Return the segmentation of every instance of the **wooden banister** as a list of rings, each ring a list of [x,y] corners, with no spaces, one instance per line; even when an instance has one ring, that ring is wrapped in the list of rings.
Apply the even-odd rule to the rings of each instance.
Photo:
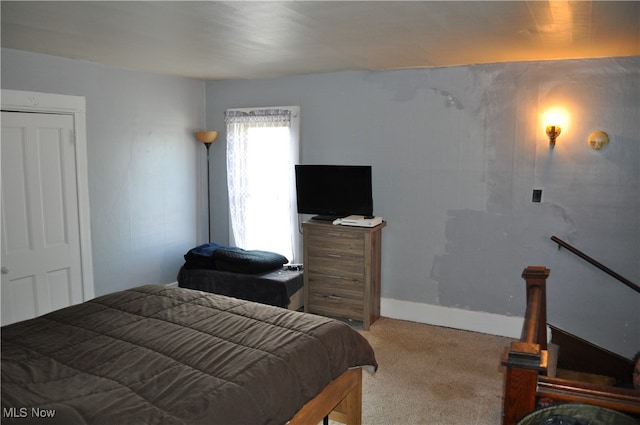
[[[640,395],[633,390],[569,380],[544,376],[539,376],[538,381],[537,396],[548,398],[563,402],[576,402],[592,404],[628,413],[640,413]]]
[[[526,314],[524,320],[521,341],[529,343],[538,343],[538,328],[540,323],[541,305],[542,300],[541,297],[541,289],[539,286],[535,286],[528,289]]]
[[[550,273],[549,269],[541,266],[530,266],[524,270],[522,276],[526,280],[527,300],[527,306],[522,339],[528,342],[533,342],[539,345],[541,350],[547,350],[547,344],[546,326],[547,320],[546,297],[546,280]]]
[[[540,396],[559,401],[580,402],[613,409],[629,413],[640,413],[640,395],[630,390],[547,377],[546,306],[546,280],[550,273],[545,267],[531,266],[524,270],[522,276],[526,281],[527,306],[520,340],[512,342],[509,348],[506,348],[502,358],[502,364],[506,367],[502,419],[503,425],[515,425],[524,416],[536,408],[536,401]]]
[[[522,276],[526,282],[526,292],[527,304],[522,332],[520,340],[512,342],[504,365],[521,367],[541,371],[546,370],[546,351],[547,347],[546,334],[546,280],[549,275],[549,270],[540,266],[530,266],[523,271]]]
[[[595,260],[581,251],[559,238],[554,235],[551,238],[551,240],[557,243],[559,247],[563,247],[567,249],[574,254],[618,280],[630,288],[640,293],[640,287],[636,284]]]
[[[523,271],[522,276],[526,282],[526,290],[527,304],[521,339],[513,342],[503,356],[502,364],[506,366],[505,389],[503,401],[503,425],[514,425],[525,414],[535,408],[537,381],[540,372],[546,372],[547,366],[546,317],[546,281],[550,272],[546,267],[538,266],[529,266]]]

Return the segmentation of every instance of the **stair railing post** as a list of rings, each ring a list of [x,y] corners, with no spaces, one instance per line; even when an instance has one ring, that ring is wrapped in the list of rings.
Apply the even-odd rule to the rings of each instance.
[[[533,293],[537,287],[540,292],[539,301],[539,307],[538,320],[536,320],[535,338],[535,342],[539,345],[541,350],[547,350],[547,319],[546,286],[546,281],[550,273],[549,269],[542,266],[528,266],[523,272],[522,276],[526,282],[527,304],[534,295]]]
[[[546,281],[550,272],[546,267],[538,266],[529,266],[523,271],[522,276],[526,282],[526,290],[527,304],[522,333],[520,340],[512,342],[509,348],[504,351],[502,363],[506,368],[502,419],[504,425],[515,425],[519,419],[535,408],[538,375],[546,372],[548,364],[546,329]]]

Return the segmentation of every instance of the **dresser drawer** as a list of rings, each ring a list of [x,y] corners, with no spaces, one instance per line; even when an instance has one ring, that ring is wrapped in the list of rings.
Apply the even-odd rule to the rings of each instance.
[[[320,297],[316,295],[309,295],[309,307],[308,312],[325,316],[351,319],[360,321],[363,320],[364,311],[364,307],[363,303],[348,299],[332,299],[325,297]]]
[[[345,232],[339,229],[323,232],[307,229],[304,235],[305,244],[309,249],[313,249],[318,253],[332,254],[337,255],[349,255],[362,257],[364,250],[364,240],[363,235]]]
[[[363,279],[364,275],[364,264],[362,258],[347,256],[330,256],[314,255],[314,250],[309,250],[308,261],[305,267],[305,272],[355,279]]]
[[[362,249],[358,250],[351,247],[345,247],[337,246],[337,244],[324,245],[314,244],[309,244],[307,247],[308,254],[317,257],[328,257],[336,259],[347,257],[357,259],[357,261],[363,261],[364,253]]]
[[[324,279],[315,280],[311,275],[308,298],[309,304],[309,312],[319,314],[335,317],[347,318],[361,321],[364,313],[364,304],[362,282],[351,282],[344,280],[333,281]]]
[[[364,295],[364,282],[360,279],[351,279],[335,276],[312,273],[307,271],[308,275],[308,289],[309,293],[321,296],[359,300],[362,302]]]

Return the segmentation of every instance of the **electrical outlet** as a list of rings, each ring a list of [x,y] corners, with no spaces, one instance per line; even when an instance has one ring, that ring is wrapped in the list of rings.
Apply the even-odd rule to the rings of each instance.
[[[541,202],[542,194],[542,189],[534,189],[533,191],[532,198],[532,202],[540,203]]]

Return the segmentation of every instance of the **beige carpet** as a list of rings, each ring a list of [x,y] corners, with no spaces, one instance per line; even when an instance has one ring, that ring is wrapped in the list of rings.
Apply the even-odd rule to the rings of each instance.
[[[500,362],[501,353],[512,339],[385,318],[381,318],[372,325],[370,331],[361,331],[374,348],[379,366],[376,375],[363,372],[363,423],[374,425],[416,424],[431,425],[497,425],[501,423],[503,381],[504,377]]]

